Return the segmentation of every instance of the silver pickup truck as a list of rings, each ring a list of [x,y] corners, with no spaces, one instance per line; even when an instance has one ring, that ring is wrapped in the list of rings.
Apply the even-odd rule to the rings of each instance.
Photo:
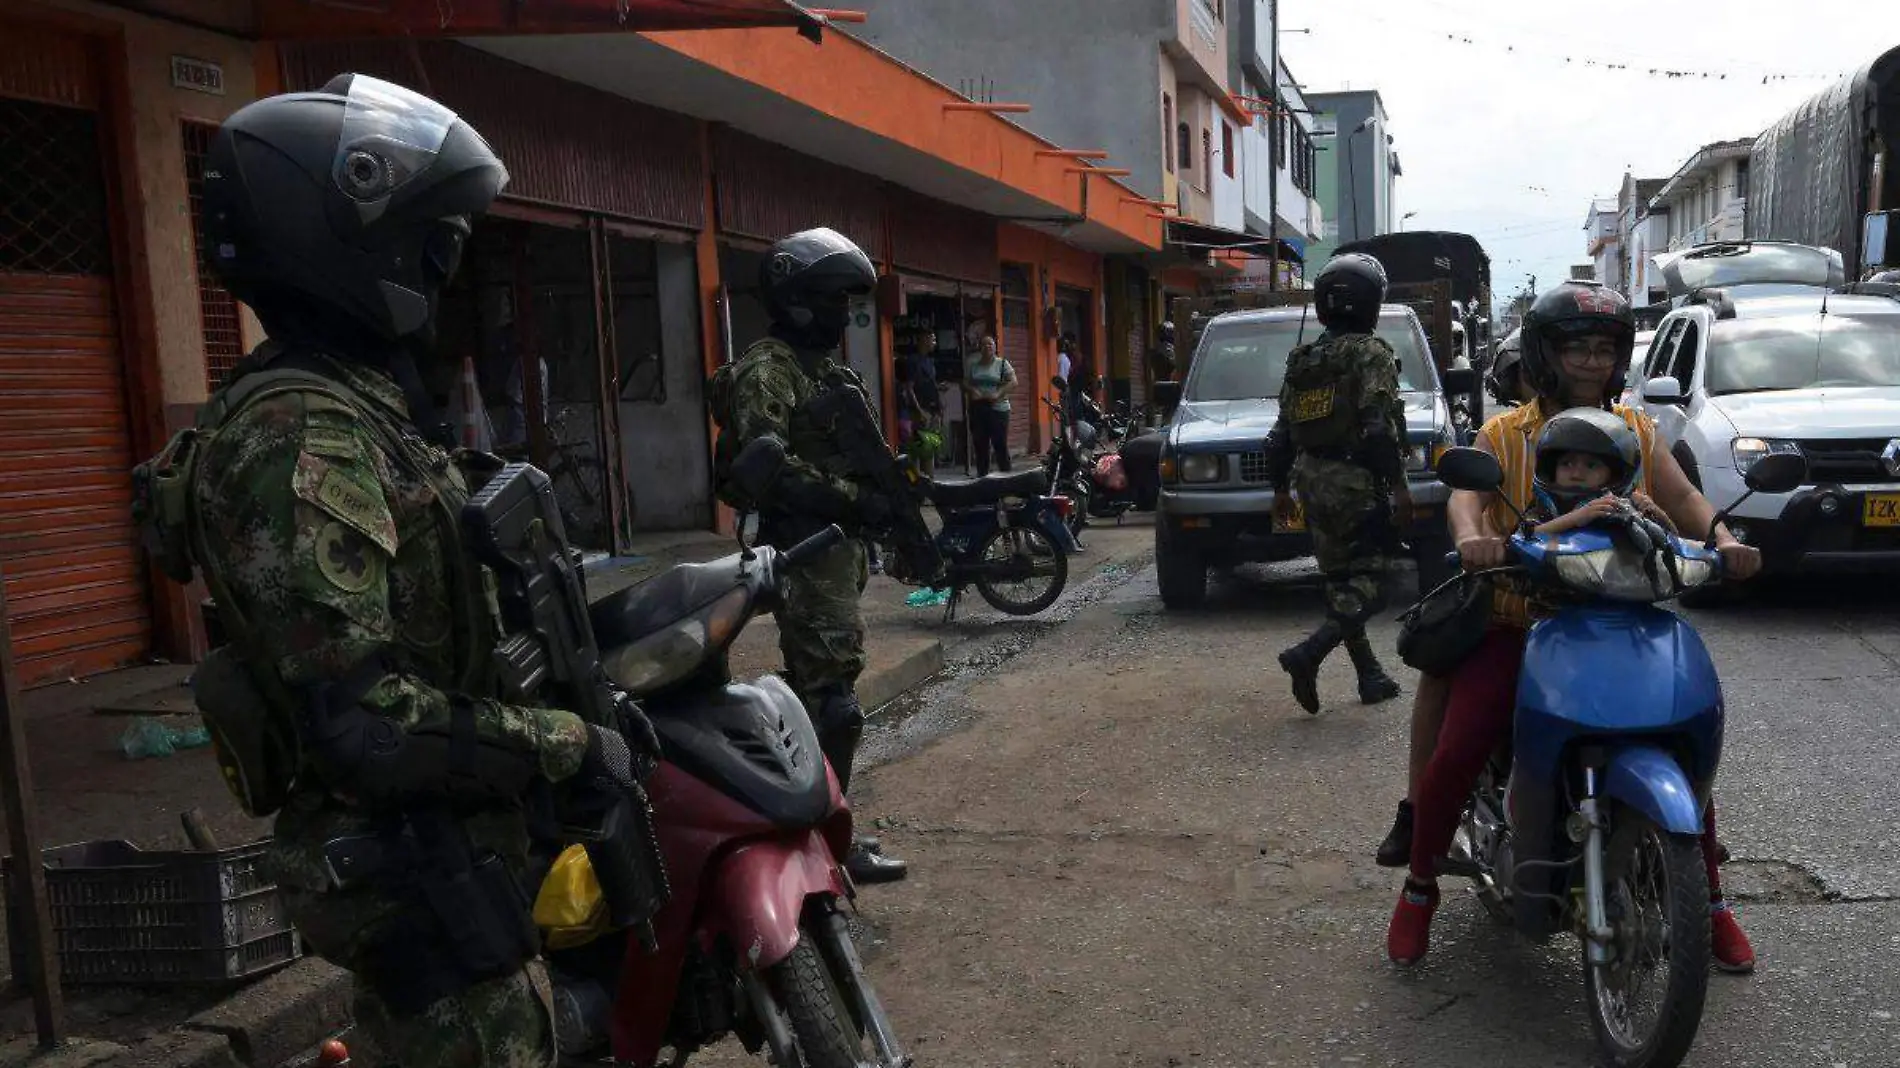
[[[1210,321],[1201,335],[1162,447],[1160,492],[1155,523],[1158,580],[1164,604],[1170,608],[1194,607],[1204,600],[1210,567],[1292,559],[1312,554],[1303,513],[1297,510],[1291,528],[1276,530],[1272,517],[1274,494],[1268,483],[1264,442],[1275,421],[1286,359],[1301,337],[1313,341],[1322,329],[1306,307],[1285,307],[1223,314]],[[1450,576],[1443,557],[1451,550],[1444,509],[1451,492],[1433,473],[1439,455],[1459,442],[1446,392],[1470,393],[1469,369],[1438,373],[1417,315],[1407,306],[1385,305],[1375,332],[1396,351],[1408,427],[1407,473],[1415,506],[1414,523],[1404,537],[1419,568],[1421,589]]]

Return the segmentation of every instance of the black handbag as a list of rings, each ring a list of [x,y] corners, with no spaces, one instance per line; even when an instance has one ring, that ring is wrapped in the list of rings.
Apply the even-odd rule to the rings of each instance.
[[[1490,579],[1461,573],[1427,593],[1398,617],[1401,625],[1397,643],[1398,654],[1405,664],[1425,674],[1441,677],[1451,674],[1481,643],[1491,618],[1494,585]]]

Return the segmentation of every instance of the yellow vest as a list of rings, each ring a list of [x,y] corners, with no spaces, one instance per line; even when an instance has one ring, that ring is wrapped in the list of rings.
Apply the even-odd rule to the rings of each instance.
[[[1486,422],[1479,433],[1499,460],[1505,476],[1500,493],[1486,511],[1486,524],[1492,531],[1504,534],[1514,531],[1518,519],[1504,500],[1527,512],[1532,505],[1535,474],[1535,439],[1550,416],[1555,414],[1541,401],[1519,406],[1496,415]],[[1654,497],[1651,487],[1655,439],[1655,424],[1642,412],[1616,404],[1612,410],[1638,434],[1643,457],[1636,488]],[[1532,618],[1530,605],[1522,595],[1499,588],[1494,599],[1493,624],[1528,629]]]

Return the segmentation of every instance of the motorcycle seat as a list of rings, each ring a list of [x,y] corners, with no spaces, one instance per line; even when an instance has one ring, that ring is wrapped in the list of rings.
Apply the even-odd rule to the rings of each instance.
[[[993,474],[976,479],[963,481],[932,481],[925,488],[931,502],[939,507],[952,508],[993,503],[1007,497],[1045,494],[1049,486],[1048,474],[1038,467],[1017,472]]]

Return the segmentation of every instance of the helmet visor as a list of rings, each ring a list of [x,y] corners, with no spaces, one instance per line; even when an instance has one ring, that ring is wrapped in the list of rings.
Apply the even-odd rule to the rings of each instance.
[[[359,201],[380,200],[389,196],[430,167],[457,118],[455,113],[437,102],[401,86],[361,74],[351,78],[339,139],[334,175],[340,188]]]

